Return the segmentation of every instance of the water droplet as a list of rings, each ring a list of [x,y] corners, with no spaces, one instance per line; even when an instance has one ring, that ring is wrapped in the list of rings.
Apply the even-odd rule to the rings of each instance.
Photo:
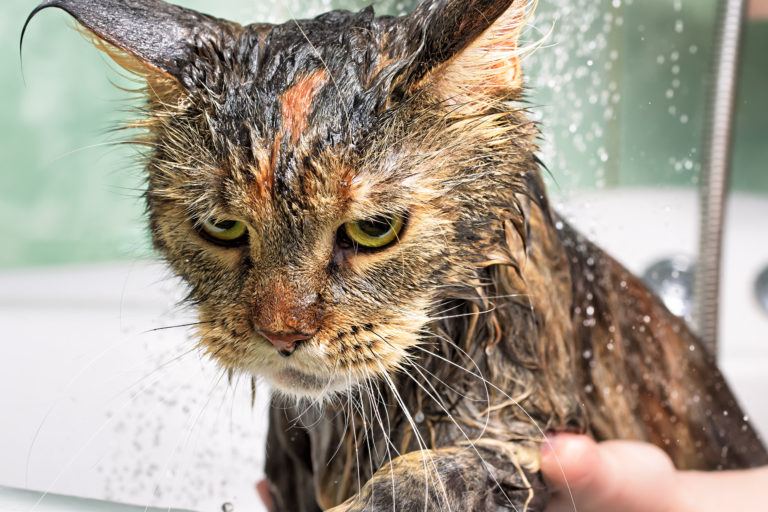
[[[224,503],[221,508],[222,512],[234,512],[234,507],[232,503],[226,502],[228,503]]]
[[[414,421],[418,424],[422,424],[425,420],[425,416],[423,412],[418,410],[414,416]]]

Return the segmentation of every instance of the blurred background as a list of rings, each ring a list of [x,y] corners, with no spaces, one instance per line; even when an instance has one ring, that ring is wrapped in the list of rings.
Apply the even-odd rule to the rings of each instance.
[[[4,354],[0,362],[0,462],[0,484],[147,505],[216,510],[229,501],[239,510],[257,510],[252,485],[261,471],[266,390],[260,387],[252,409],[249,382],[227,383],[212,364],[199,359],[185,328],[164,329],[191,321],[191,314],[174,306],[183,291],[153,256],[143,218],[142,171],[133,148],[116,145],[125,134],[113,133],[134,101],[118,87],[134,85],[74,30],[70,18],[58,11],[46,11],[31,24],[24,47],[23,81],[17,46],[22,23],[36,1],[6,0],[0,5],[0,85],[0,162],[0,240],[0,337]],[[691,272],[697,253],[702,154],[718,12],[716,0],[542,0],[527,39],[544,43],[525,63],[531,110],[543,127],[541,155],[550,172],[549,184],[557,207],[583,231],[656,286],[675,313],[690,316]],[[721,363],[755,424],[768,433],[768,214],[768,1],[752,0],[743,43],[721,305]],[[311,16],[332,8],[358,9],[371,2],[314,0],[274,2],[247,0],[189,0],[176,3],[240,22],[272,21]],[[373,2],[378,13],[398,14],[414,7],[415,0]]]

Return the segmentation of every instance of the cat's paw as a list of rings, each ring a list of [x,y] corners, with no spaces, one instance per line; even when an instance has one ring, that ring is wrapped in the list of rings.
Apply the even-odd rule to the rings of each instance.
[[[329,511],[341,512],[441,511],[445,510],[468,511],[495,510],[538,512],[543,510],[547,496],[538,468],[538,450],[517,445],[492,441],[480,441],[471,448],[459,447],[430,451],[418,451],[403,455],[375,474],[357,495]]]

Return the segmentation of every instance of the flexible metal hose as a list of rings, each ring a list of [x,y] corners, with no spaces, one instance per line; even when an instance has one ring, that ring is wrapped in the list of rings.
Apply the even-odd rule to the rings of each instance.
[[[732,151],[734,114],[736,101],[741,42],[747,0],[721,0],[719,17],[720,25],[716,50],[715,80],[711,93],[709,117],[704,146],[703,173],[701,205],[700,255],[695,282],[695,319],[699,335],[704,343],[713,353],[717,353],[719,318],[719,305],[723,236]]]

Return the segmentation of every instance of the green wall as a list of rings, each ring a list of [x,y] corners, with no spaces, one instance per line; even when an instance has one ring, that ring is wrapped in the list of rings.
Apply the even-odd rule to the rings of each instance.
[[[623,2],[618,9],[609,0],[541,0],[534,30],[528,30],[527,39],[544,43],[524,64],[532,92],[528,102],[545,127],[543,154],[555,181],[554,191],[564,192],[580,188],[649,185],[693,186],[698,180],[700,143],[714,21],[714,0],[666,0]],[[0,6],[0,82],[3,94],[0,100],[0,219],[0,267],[133,259],[151,256],[143,221],[141,167],[132,148],[113,144],[125,136],[112,132],[133,102],[114,85],[131,85],[108,60],[97,53],[74,29],[69,17],[54,9],[42,13],[30,26],[24,48],[24,85],[16,46],[20,28],[34,1],[6,0]],[[767,25],[751,24],[747,36],[747,53],[737,131],[736,188],[768,192],[766,128],[768,69],[763,60],[768,44]],[[367,2],[310,0],[282,2],[255,2],[251,0],[190,0],[177,3],[240,21],[275,21],[310,16],[331,8],[358,8]],[[414,1],[376,2],[377,12],[393,12],[413,6]]]

